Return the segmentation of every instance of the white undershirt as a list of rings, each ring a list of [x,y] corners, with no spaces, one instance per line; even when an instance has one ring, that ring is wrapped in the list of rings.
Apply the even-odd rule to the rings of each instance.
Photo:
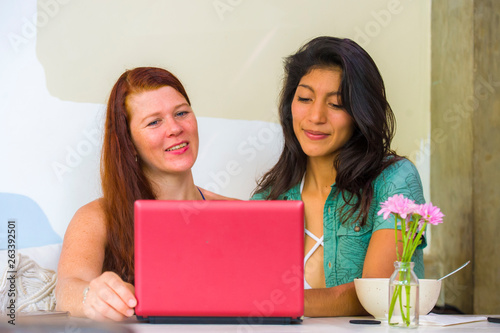
[[[323,235],[319,238],[305,228],[305,219],[304,221],[304,225],[305,235],[307,235],[317,242],[305,256],[304,259],[304,289],[312,289],[312,288],[307,282],[305,278],[305,267],[306,263],[308,260],[312,255],[320,246],[324,246],[324,241],[323,243],[324,235]],[[305,175],[303,176],[300,186],[300,192],[302,195],[303,187],[304,187]]]

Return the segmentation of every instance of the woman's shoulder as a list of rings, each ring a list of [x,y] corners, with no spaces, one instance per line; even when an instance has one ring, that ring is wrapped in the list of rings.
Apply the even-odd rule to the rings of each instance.
[[[104,202],[104,198],[99,198],[86,204],[78,209],[75,213],[70,223],[69,228],[93,228],[94,230],[101,231],[105,230],[106,226],[105,219]]]
[[[199,188],[203,195],[206,200],[239,200],[239,199],[223,196],[212,192],[202,188]]]
[[[79,208],[75,214],[75,216],[80,216],[89,217],[87,216],[97,217],[101,216],[104,217],[104,200],[103,198],[99,198],[97,199],[92,201],[86,204]]]
[[[401,158],[394,162],[384,169],[378,177],[377,176],[377,181],[386,180],[392,178],[392,179],[397,178],[405,178],[410,175],[419,176],[418,171],[414,164],[406,158]]]
[[[251,196],[250,200],[267,200],[268,196],[269,198],[269,193],[271,192],[271,188],[268,188],[260,192],[255,193]]]
[[[300,184],[297,184],[293,186],[288,190],[278,195],[277,199],[275,200],[300,200]],[[260,192],[254,193],[251,198],[251,200],[268,200],[270,194],[272,190],[272,187],[268,187],[268,188]]]
[[[414,200],[419,203],[424,202],[422,183],[417,169],[411,161],[405,158],[401,158],[385,168],[375,181],[374,188],[375,192],[384,201],[388,197],[394,194],[402,194]]]
[[[101,246],[95,247],[96,246],[101,244],[104,246],[106,242],[107,232],[107,228],[104,207],[104,200],[101,198],[88,203],[78,209],[75,213],[66,230],[63,245],[63,251],[71,248],[74,249],[76,245],[74,244],[89,244],[96,245],[93,247],[97,250]]]

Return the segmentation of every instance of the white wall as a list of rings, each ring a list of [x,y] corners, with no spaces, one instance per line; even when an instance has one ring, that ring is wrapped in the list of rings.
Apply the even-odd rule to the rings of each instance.
[[[275,130],[277,98],[281,82],[283,57],[295,52],[305,41],[322,34],[355,39],[372,55],[385,80],[389,99],[398,120],[398,130],[394,145],[400,154],[409,156],[418,165],[427,195],[429,184],[429,156],[425,151],[430,129],[430,1],[392,0],[327,1],[241,0],[100,1],[96,0],[24,0],[0,3],[0,154],[0,192],[21,194],[30,198],[41,207],[54,231],[62,237],[75,209],[100,196],[98,169],[104,106],[108,93],[119,75],[126,69],[148,65],[165,67],[175,73],[185,85],[199,119],[201,144],[199,158],[194,170],[197,184],[230,196],[246,199],[255,185],[254,180],[276,160],[281,144]]]

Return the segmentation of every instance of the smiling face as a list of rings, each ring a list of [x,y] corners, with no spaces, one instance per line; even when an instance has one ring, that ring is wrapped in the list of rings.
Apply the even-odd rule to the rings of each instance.
[[[339,151],[352,136],[354,129],[354,123],[352,117],[344,110],[340,104],[340,95],[339,90],[342,77],[342,71],[334,67],[327,68],[314,68],[302,77],[296,90],[291,106],[294,132],[304,152],[310,158],[325,158],[331,161]]]
[[[130,94],[126,100],[126,107],[128,111],[130,121],[129,123],[132,140],[141,163],[145,174],[151,176],[156,175],[181,173],[190,170],[197,157],[199,140],[198,136],[197,121],[193,111],[183,95],[170,86],[165,86],[158,89]]]

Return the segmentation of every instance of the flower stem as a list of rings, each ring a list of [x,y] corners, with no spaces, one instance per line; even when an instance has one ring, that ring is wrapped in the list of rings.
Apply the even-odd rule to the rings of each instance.
[[[389,321],[389,324],[391,324],[391,319],[394,311],[396,300],[397,302],[398,296],[399,294],[400,296],[400,286],[398,285],[397,284],[394,288],[394,293],[393,293],[389,309],[389,313],[388,317]]]
[[[413,254],[417,247],[420,243],[421,236],[423,233],[427,224],[427,222],[424,222],[424,223],[417,236],[415,239],[420,241],[416,242],[415,243],[411,249],[411,253]]]
[[[406,229],[406,221],[405,219],[401,219],[402,223],[401,222],[402,228],[401,233],[402,231],[403,247],[403,252],[401,261],[405,261],[406,254],[407,250],[407,247],[408,237]]]
[[[401,261],[399,252],[398,243],[398,232],[397,225],[398,215],[396,215],[395,218],[395,242],[397,258],[397,261]]]
[[[406,297],[406,318],[405,322],[406,326],[410,326],[411,310],[410,299],[411,285],[407,285],[409,284],[405,285]],[[406,282],[410,281],[410,270],[409,270],[405,273],[407,273]]]

